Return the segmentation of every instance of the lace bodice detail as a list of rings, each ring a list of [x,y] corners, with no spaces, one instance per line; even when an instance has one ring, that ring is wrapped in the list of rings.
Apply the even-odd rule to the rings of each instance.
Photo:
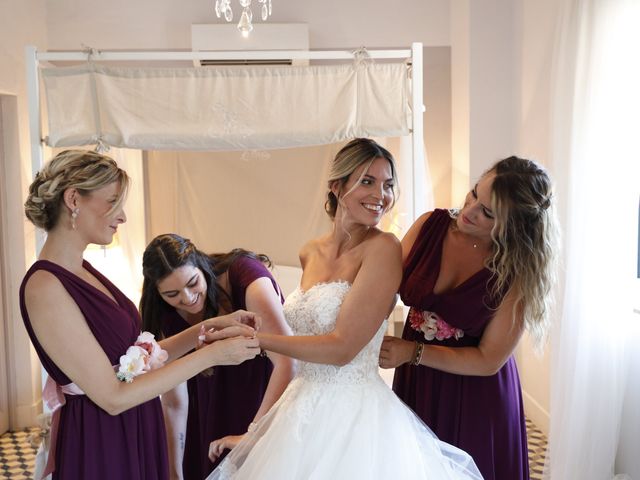
[[[344,299],[352,286],[344,280],[317,284],[304,292],[299,286],[287,299],[284,306],[285,317],[295,335],[319,335],[329,333],[335,326],[337,315]],[[380,347],[386,328],[386,319],[371,340],[355,357],[348,365],[340,366],[303,362],[299,362],[297,377],[319,382],[354,384],[369,381],[374,378],[378,377],[378,360]]]

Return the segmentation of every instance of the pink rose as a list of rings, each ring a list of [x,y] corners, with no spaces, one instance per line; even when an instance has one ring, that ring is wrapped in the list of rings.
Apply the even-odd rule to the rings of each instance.
[[[135,345],[143,349],[147,352],[148,356],[145,362],[148,370],[154,369],[162,367],[168,358],[168,353],[160,347],[158,343],[154,340],[154,335],[149,332],[145,331],[138,336]]]
[[[422,332],[426,340],[430,341],[434,339],[441,341],[453,337],[457,340],[464,336],[464,332],[460,329],[453,327],[443,320],[439,315],[434,312],[417,310],[411,307],[409,314],[409,319],[410,325],[414,330]]]

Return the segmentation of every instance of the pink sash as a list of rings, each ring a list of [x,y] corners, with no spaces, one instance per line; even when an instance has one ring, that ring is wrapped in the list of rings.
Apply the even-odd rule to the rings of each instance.
[[[60,409],[66,402],[65,395],[84,395],[84,393],[74,382],[63,386],[58,385],[50,376],[48,376],[42,393],[43,401],[51,411],[50,443],[46,466],[40,480],[44,478],[55,470],[55,458],[57,438],[57,432],[59,424]]]

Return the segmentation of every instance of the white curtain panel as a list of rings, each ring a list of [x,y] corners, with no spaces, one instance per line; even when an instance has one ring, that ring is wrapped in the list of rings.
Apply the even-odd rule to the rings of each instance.
[[[153,150],[222,150],[271,149],[335,143],[356,137],[408,135],[410,120],[407,65],[401,63],[360,62],[355,64],[282,67],[170,68],[117,68],[88,63],[78,67],[42,68],[48,113],[48,145],[59,147],[103,143],[111,146]]]
[[[184,152],[156,151],[148,152],[146,186],[148,198],[147,211],[150,239],[159,234],[173,232],[189,237],[201,249],[207,252],[221,252],[240,247],[267,254],[278,265],[299,266],[298,251],[307,241],[329,231],[331,223],[324,209],[328,187],[327,180],[332,160],[343,143],[290,149],[266,150],[253,150],[241,152]],[[400,186],[400,196],[393,210],[383,217],[381,228],[402,237],[412,223],[412,160],[411,139],[407,137],[375,139],[390,150],[396,160]],[[416,194],[419,214],[433,207],[433,199],[426,164],[416,172],[420,189]]]
[[[640,42],[640,3],[635,0],[566,0],[554,77],[555,103],[553,168],[564,230],[563,313],[552,332],[551,408],[549,447],[545,476],[554,480],[581,479],[608,480],[615,477],[615,464],[621,426],[633,418],[623,418],[623,408],[627,389],[629,360],[626,349],[638,343],[637,324],[640,319],[633,311],[637,288],[636,268],[640,166],[638,158],[638,126],[637,113],[640,109],[640,58],[637,53]],[[637,442],[625,447],[637,450]],[[637,419],[637,401],[632,409]],[[623,470],[617,478],[628,478]]]

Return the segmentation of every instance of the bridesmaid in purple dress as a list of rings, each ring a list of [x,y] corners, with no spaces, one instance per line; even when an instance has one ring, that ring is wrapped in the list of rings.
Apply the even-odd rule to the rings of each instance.
[[[277,334],[290,334],[282,309],[283,298],[278,285],[265,265],[270,259],[238,248],[226,254],[208,255],[198,250],[191,241],[175,234],[165,234],[157,237],[147,246],[143,258],[143,270],[144,280],[140,308],[144,328],[161,338],[177,334],[208,317],[240,309],[249,309],[259,315],[262,320],[260,331]],[[216,466],[228,450],[236,445],[253,422],[262,417],[282,394],[293,375],[293,359],[270,352],[268,357],[260,357],[236,366],[217,367],[212,371],[205,371],[162,396],[162,403],[168,431],[171,479],[201,480]]]
[[[386,337],[380,352],[380,365],[385,368],[397,368],[393,387],[398,396],[417,413],[441,440],[452,444],[470,453],[486,480],[529,480],[527,439],[520,382],[513,353],[525,328],[537,342],[542,342],[548,326],[550,290],[555,273],[556,224],[551,203],[551,182],[546,172],[532,161],[511,157],[497,163],[485,173],[467,196],[464,206],[460,211],[435,210],[419,218],[402,241],[404,269],[400,292],[402,300],[410,309],[402,339]]]
[[[37,261],[27,272],[20,289],[21,312],[30,338],[50,378],[54,396],[62,405],[54,414],[51,442],[49,467],[53,467],[53,479],[112,479],[144,480],[169,478],[165,430],[158,395],[215,364],[236,364],[256,356],[260,352],[254,329],[242,323],[255,321],[253,314],[242,312],[202,322],[208,328],[216,328],[217,341],[173,362],[194,347],[200,327],[196,326],[160,343],[169,354],[168,365],[137,377],[130,383],[118,381],[114,369],[120,358],[136,340],[140,332],[140,319],[134,305],[110,282],[81,257],[88,243],[108,245],[119,227],[126,219],[122,206],[129,182],[128,176],[108,157],[94,152],[70,150],[59,154],[46,165],[31,184],[25,206],[25,214],[33,224],[47,230],[47,238]]]

